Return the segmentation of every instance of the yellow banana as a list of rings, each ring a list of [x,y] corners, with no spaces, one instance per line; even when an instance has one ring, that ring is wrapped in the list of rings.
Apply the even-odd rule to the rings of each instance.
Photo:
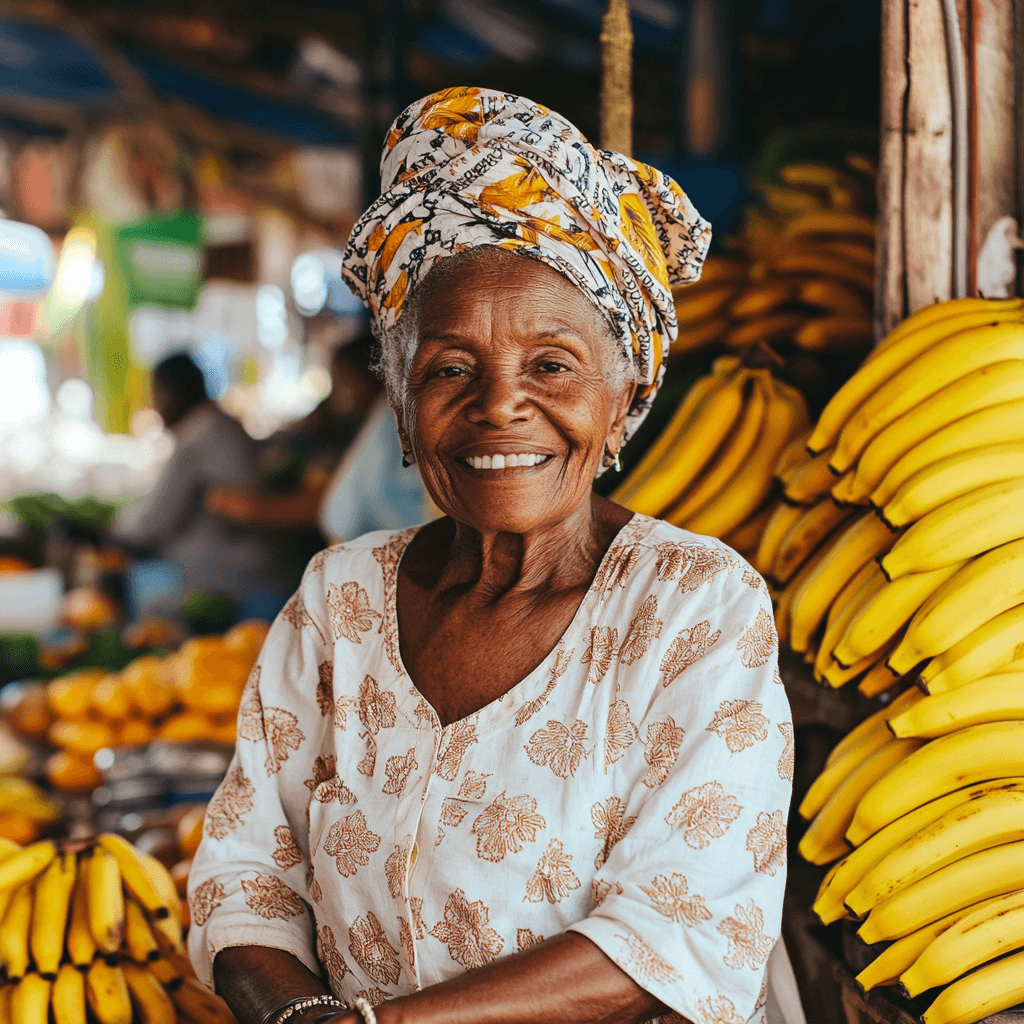
[[[921,672],[920,685],[930,694],[941,693],[998,671],[1021,670],[1024,665],[1024,604],[1020,604],[985,622],[945,652],[932,659]]]
[[[950,926],[924,949],[915,963],[900,976],[900,983],[906,993],[913,997],[928,989],[948,984],[967,971],[1001,955],[1024,946],[1024,889],[1005,895],[972,910]]]
[[[0,960],[4,964],[8,981],[15,981],[25,976],[28,969],[29,959],[29,934],[31,921],[33,900],[33,883],[26,882],[16,890],[12,896],[0,927]]]
[[[815,571],[805,580],[799,592],[794,596],[791,614],[790,647],[799,652],[806,650],[811,637],[817,630],[835,597],[845,584],[865,563],[889,550],[897,536],[873,514],[865,513],[856,518],[825,549],[822,555],[816,559]]]
[[[857,411],[867,401],[885,384],[920,356],[944,340],[976,327],[989,324],[993,321],[1019,319],[1021,314],[1021,304],[1015,309],[1004,313],[981,311],[943,318],[921,326],[893,343],[883,342],[865,361],[827,403],[807,443],[808,450],[816,454],[835,444],[840,434]]]
[[[866,301],[857,290],[831,278],[816,278],[804,282],[799,286],[798,299],[803,304],[824,309],[828,312],[837,315],[859,317],[870,315],[870,309]]]
[[[776,505],[763,529],[756,555],[752,561],[754,567],[762,576],[770,576],[778,552],[785,537],[789,530],[804,513],[804,509],[799,506],[792,506],[781,502]]]
[[[845,899],[846,908],[857,918],[863,917],[876,905],[924,877],[952,863],[981,850],[1024,839],[1024,793],[1017,789],[998,789],[951,809],[887,855],[871,869]]]
[[[793,524],[781,542],[776,559],[770,573],[771,577],[784,586],[818,549],[854,514],[854,510],[837,505],[830,497],[826,497],[804,510],[802,514]]]
[[[87,1024],[86,1003],[86,986],[84,974],[71,963],[65,963],[60,967],[53,985],[51,1000],[55,1024]]]
[[[676,525],[684,525],[690,517],[720,493],[744,468],[762,430],[768,402],[763,383],[755,377],[750,377],[746,384],[747,397],[743,408],[731,432],[724,442],[720,452],[689,488],[685,489],[664,516],[667,520]],[[767,371],[754,371],[763,374]]]
[[[928,598],[912,619],[900,645],[889,659],[888,664],[895,673],[904,674],[924,659],[947,651],[960,640],[991,619],[1024,601],[1024,540],[1016,540],[979,556],[958,571]]]
[[[693,323],[699,324],[721,313],[737,293],[738,289],[736,283],[713,284],[703,287],[699,285],[685,288],[674,297],[676,314],[681,330],[685,330],[687,325]]]
[[[853,771],[837,788],[812,822],[801,839],[798,848],[802,857],[814,864],[823,864],[842,856],[849,851],[850,845],[844,837],[861,797],[876,784],[879,779],[921,746],[920,740],[893,740],[875,752]]]
[[[11,997],[13,993],[14,984],[4,984],[0,986],[0,1024],[14,1024],[11,1012]]]
[[[831,238],[817,244],[824,250],[842,257],[873,271],[875,263],[875,252],[874,247],[857,240],[848,240],[837,238]]]
[[[109,956],[117,951],[123,938],[125,913],[120,871],[113,855],[97,845],[86,860],[84,866],[88,879],[87,888],[88,910],[90,932],[100,952]]]
[[[887,946],[885,950],[857,975],[856,980],[865,992],[882,985],[895,985],[933,940],[959,921],[979,910],[995,903],[1004,897],[995,897],[975,905],[956,911],[909,934]]]
[[[103,958],[97,958],[90,967],[86,975],[86,987],[89,1006],[100,1024],[132,1024],[132,1008],[129,991],[124,975],[118,966],[110,966]]]
[[[676,340],[671,343],[669,353],[673,357],[686,353],[697,351],[713,343],[720,341],[732,323],[726,315],[720,315],[701,322],[692,322],[681,324]]]
[[[809,212],[791,221],[786,228],[786,235],[791,238],[797,238],[809,235],[851,235],[871,239],[875,238],[876,230],[874,218],[863,214],[837,211]]]
[[[12,1019],[19,1024],[48,1024],[51,984],[52,983],[33,972],[25,975],[14,987],[11,997],[10,1009]]]
[[[810,426],[795,435],[783,450],[775,467],[775,475],[780,478],[794,468],[811,458],[805,447],[806,441],[810,434]]]
[[[867,734],[862,741],[849,750],[845,755],[830,765],[825,767],[810,786],[798,808],[798,812],[804,820],[811,820],[822,808],[836,789],[851,773],[880,748],[891,742],[891,736],[884,728]]]
[[[1024,999],[1024,953],[1018,953],[989,964],[962,978],[942,990],[922,1016],[923,1024],[972,1024],[1012,1006]]]
[[[22,849],[20,845],[10,840],[0,837],[0,862],[8,859]],[[0,920],[1,922],[15,890],[9,888],[0,890]]]
[[[147,968],[160,983],[167,989],[172,989],[181,981],[183,974],[174,963],[165,957],[161,957],[149,963]]]
[[[50,840],[44,840],[29,845],[0,862],[0,889],[11,889],[32,880],[44,870],[56,856],[56,845]]]
[[[992,792],[1006,790],[1024,791],[1024,778],[1018,777],[980,783],[949,793],[928,802],[891,822],[859,845],[847,856],[817,899],[813,909],[826,925],[850,912],[845,906],[846,899],[871,869],[914,836],[953,809]]]
[[[725,281],[738,281],[745,280],[747,273],[747,265],[741,260],[733,257],[718,255],[713,255],[707,257],[701,269],[699,284],[704,285],[716,284]],[[683,294],[693,285],[683,285],[674,290],[673,294]]]
[[[772,271],[781,274],[796,274],[829,277],[869,295],[873,292],[873,272],[861,264],[836,254],[825,252],[784,251],[772,260]]]
[[[811,559],[806,562],[795,575],[779,592],[775,602],[775,620],[778,637],[780,644],[787,642],[790,634],[791,614],[793,599],[811,573],[815,571],[817,564],[815,560]]]
[[[999,722],[972,726],[932,741],[903,760],[871,787],[860,800],[846,837],[850,844],[856,846],[895,819],[937,797],[980,781],[1024,775],[1024,722]]]
[[[869,315],[853,315],[833,314],[808,321],[795,333],[794,340],[797,346],[806,351],[831,351],[869,347],[873,338],[873,323]]]
[[[177,1012],[172,1000],[158,980],[145,968],[133,963],[125,963],[121,966],[140,1024],[176,1024]]]
[[[66,941],[68,955],[73,965],[83,972],[91,963],[96,951],[96,944],[89,927],[88,900],[88,879],[85,860],[79,867],[71,904],[70,917]]]
[[[954,381],[979,368],[1003,360],[1024,358],[1024,322],[992,323],[964,331],[935,344],[880,387],[853,413],[839,435],[830,465],[838,473],[844,473],[862,453],[873,438],[900,416]]]
[[[870,600],[887,584],[876,563],[869,561],[853,576],[832,603],[826,617],[824,630],[815,664],[816,669],[821,678],[826,678],[825,674],[834,663],[839,672],[852,667],[853,663],[842,665],[835,661],[832,651],[845,633],[851,621],[855,618],[866,603]]]
[[[171,917],[180,930],[182,909],[181,899],[178,895],[175,883],[168,870],[161,862],[151,855],[138,850],[140,863],[159,893],[164,904],[169,908]]]
[[[735,423],[743,406],[743,388],[746,377],[743,373],[733,377],[717,382],[719,386],[708,394],[699,409],[680,433],[676,442],[659,462],[656,468],[645,477],[631,496],[614,498],[636,512],[658,516],[714,457]]]
[[[912,706],[923,698],[923,693],[916,687],[910,687],[887,704],[862,721],[837,743],[830,753],[825,763],[826,767],[832,765],[869,735],[876,733],[888,734],[887,722],[889,718]]]
[[[886,583],[863,604],[847,625],[846,631],[831,653],[840,665],[847,666],[883,647],[903,628],[928,597],[947,581],[964,563],[956,563],[930,572],[912,573],[891,582]]]
[[[860,505],[866,506],[870,503],[866,500],[855,501],[852,489],[854,470],[849,470],[837,479],[830,492],[834,501],[841,505],[847,506]]]
[[[65,932],[76,874],[76,860],[74,854],[66,853],[54,859],[35,882],[32,919],[30,933],[30,947],[36,970],[41,976],[51,981],[55,979],[59,965],[63,956]]]
[[[962,561],[1024,537],[1024,517],[1020,514],[1024,497],[1024,476],[984,485],[944,504],[910,526],[881,561],[882,569],[891,581],[912,572],[925,572]]]
[[[146,911],[159,919],[169,916],[169,908],[141,862],[141,853],[122,837],[111,833],[102,833],[98,839],[98,845],[112,855],[116,860],[125,888]]]
[[[792,437],[807,425],[807,411],[803,398],[796,390],[767,377],[768,402],[760,438],[750,453],[746,467],[734,477],[728,486],[686,521],[686,528],[692,532],[721,536],[728,533],[759,508],[770,494],[774,479],[774,467],[782,450]]]
[[[719,373],[713,372],[695,381],[672,416],[655,441],[612,496],[613,501],[624,503],[629,500],[642,484],[659,465],[663,458],[677,448],[679,437],[712,392],[722,387],[726,380],[733,375],[734,368]]]
[[[1024,667],[1021,671],[998,673],[970,682],[955,690],[926,697],[912,708],[890,719],[889,726],[896,737],[936,738],[965,727],[992,722],[1024,719]]]
[[[733,323],[722,339],[727,347],[739,350],[760,342],[767,344],[789,341],[808,318],[806,312],[782,311],[767,314],[761,317]]]
[[[226,1006],[219,998],[194,979],[186,977],[178,987],[171,992],[172,999],[180,1012],[196,1024],[235,1024],[235,1019]]]
[[[875,906],[857,933],[862,940],[869,944],[903,937],[931,922],[964,907],[1024,887],[1024,843],[1016,842],[985,849],[957,860],[907,886]]]
[[[870,497],[871,504],[880,509],[890,502],[901,487],[921,471],[945,459],[962,454],[979,447],[1002,443],[1018,443],[1024,441],[1024,399],[997,404],[968,415],[941,429],[909,451],[892,467]]]
[[[951,456],[921,470],[902,485],[882,511],[882,518],[891,526],[896,528],[922,519],[942,506],[984,486],[1024,476],[1024,442],[989,445]]]
[[[904,677],[894,674],[885,663],[884,657],[859,681],[857,688],[859,693],[863,696],[870,699],[878,696],[897,684]]]
[[[723,537],[724,542],[752,563],[757,552],[760,540],[766,525],[774,510],[777,502],[769,501],[736,528]]]
[[[125,944],[133,961],[142,964],[159,957],[160,949],[142,907],[133,897],[125,900]]]
[[[734,299],[729,308],[730,315],[737,320],[763,316],[795,300],[799,286],[795,280],[768,280],[751,284]]]
[[[783,494],[786,500],[795,504],[812,504],[827,496],[837,481],[835,474],[829,468],[828,463],[831,453],[830,449],[808,459],[779,475],[783,485]]]
[[[863,674],[865,675],[874,670],[878,665],[883,663],[895,647],[895,642],[891,642],[886,647],[855,662],[847,668],[843,668],[833,658],[823,672],[824,680],[834,689],[845,685]]]

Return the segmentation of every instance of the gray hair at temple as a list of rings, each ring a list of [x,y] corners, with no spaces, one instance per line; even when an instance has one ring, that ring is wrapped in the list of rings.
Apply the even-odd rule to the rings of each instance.
[[[474,247],[435,263],[417,286],[394,327],[379,333],[380,351],[374,367],[384,381],[391,405],[397,409],[405,409],[407,381],[414,355],[419,343],[419,317],[423,301],[432,294],[443,293],[445,285],[467,270],[488,267],[496,262],[530,257],[509,253],[494,246]],[[608,388],[616,394],[629,383],[637,381],[637,369],[625,352],[618,333],[602,310],[594,303],[592,311],[592,324],[600,341],[600,355]]]

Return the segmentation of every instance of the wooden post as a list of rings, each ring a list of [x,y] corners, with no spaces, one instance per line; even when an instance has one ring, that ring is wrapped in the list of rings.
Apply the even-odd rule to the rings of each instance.
[[[609,0],[607,11],[603,19],[600,37],[602,48],[602,75],[600,119],[602,148],[618,151],[632,156],[633,114],[632,80],[632,57],[633,37],[629,17],[629,0]]]

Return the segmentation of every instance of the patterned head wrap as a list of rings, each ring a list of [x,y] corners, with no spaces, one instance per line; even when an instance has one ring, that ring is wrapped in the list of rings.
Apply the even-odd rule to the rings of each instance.
[[[590,297],[613,325],[637,371],[638,392],[627,418],[624,440],[629,438],[647,413],[664,374],[663,352],[678,335],[671,286],[697,280],[710,240],[710,230],[676,182],[655,169],[623,155],[593,148],[573,124],[541,105],[512,94],[462,86],[437,92],[409,106],[392,124],[381,160],[382,195],[355,224],[344,255],[343,278],[371,310],[375,332],[384,345],[415,287],[437,261],[476,246],[496,246],[535,258],[559,271]]]

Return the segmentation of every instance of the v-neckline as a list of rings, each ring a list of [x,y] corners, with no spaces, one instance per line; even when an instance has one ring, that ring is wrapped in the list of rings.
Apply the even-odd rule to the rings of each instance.
[[[604,577],[607,564],[621,546],[629,533],[641,526],[649,527],[655,520],[635,512],[632,517],[615,533],[599,563],[592,579],[567,627],[534,669],[503,693],[473,712],[442,726],[436,710],[415,684],[402,656],[397,591],[402,559],[421,528],[409,531],[396,553],[395,574],[395,599],[385,605],[383,629],[395,637],[394,645],[398,671],[409,683],[409,693],[430,707],[431,727],[444,733],[461,724],[475,721],[479,724],[484,716],[491,717],[499,707],[504,714],[497,717],[492,727],[504,726],[506,714],[535,697],[528,691],[540,676],[550,671],[549,663],[563,647],[567,638],[576,632],[590,613],[592,605],[604,603],[597,599],[596,584]],[[489,729],[476,729],[480,735]]]

